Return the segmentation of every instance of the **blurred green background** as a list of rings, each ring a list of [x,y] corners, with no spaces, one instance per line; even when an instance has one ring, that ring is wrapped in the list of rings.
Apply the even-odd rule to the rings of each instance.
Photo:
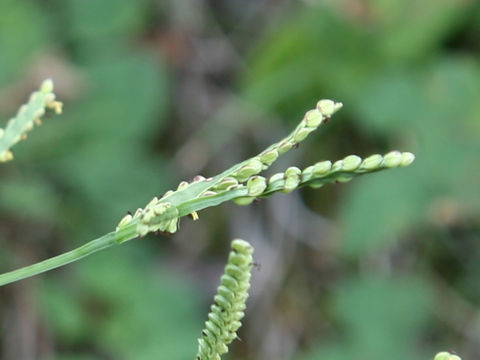
[[[285,135],[320,98],[333,98],[345,104],[334,120],[279,163],[278,169],[356,154],[363,156],[395,149],[414,152],[418,158],[410,168],[367,176],[350,183],[280,195],[245,208],[230,204],[200,212],[200,222],[184,219],[180,230],[175,236],[150,236],[100,253],[63,268],[0,289],[0,359],[80,360],[89,359],[192,359],[232,238],[241,237],[254,243],[257,263],[241,339],[232,346],[228,359],[367,360],[431,359],[436,351],[453,348],[466,359],[480,359],[480,61],[480,2],[473,0],[224,0],[96,0],[0,0],[0,114],[3,124],[44,78],[53,77],[58,95],[64,103],[64,115],[49,119],[14,149],[15,161],[0,166],[0,269],[1,273],[67,251],[112,230],[120,218],[181,181],[199,174],[210,176],[258,151]]]

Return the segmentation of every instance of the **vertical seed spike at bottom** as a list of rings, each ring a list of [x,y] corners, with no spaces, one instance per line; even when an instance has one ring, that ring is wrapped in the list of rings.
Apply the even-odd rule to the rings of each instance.
[[[213,360],[220,359],[222,354],[227,353],[229,343],[238,337],[236,333],[241,326],[240,320],[244,315],[245,302],[248,296],[248,291],[250,284],[250,275],[253,264],[253,247],[247,242],[236,238],[231,245],[231,250],[225,270],[224,274],[221,278],[221,284],[218,289],[218,293],[214,298],[215,303],[211,308],[211,312],[208,316],[208,320],[202,333],[202,337],[199,341],[198,351],[196,359],[207,360]]]

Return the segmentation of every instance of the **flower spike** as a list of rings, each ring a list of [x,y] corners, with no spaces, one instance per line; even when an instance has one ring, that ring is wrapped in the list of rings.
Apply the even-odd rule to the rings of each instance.
[[[21,106],[15,117],[11,118],[4,129],[0,129],[0,162],[5,162],[13,159],[13,154],[10,149],[18,142],[27,138],[27,132],[31,131],[35,125],[41,125],[41,118],[45,113],[47,109],[53,109],[56,114],[62,113],[62,103],[55,100],[54,88],[52,80],[48,79],[41,84],[39,91],[32,93],[27,104]]]
[[[205,324],[205,328],[202,332],[202,336],[198,341],[198,349],[196,360],[220,360],[222,354],[228,353],[228,346],[237,336],[237,332],[241,325],[241,320],[244,316],[245,304],[248,297],[248,290],[250,286],[251,271],[253,264],[253,248],[246,240],[234,239],[231,244],[232,249],[229,255],[227,264],[224,273],[221,278],[221,283],[214,298],[214,303],[211,307],[211,311]]]

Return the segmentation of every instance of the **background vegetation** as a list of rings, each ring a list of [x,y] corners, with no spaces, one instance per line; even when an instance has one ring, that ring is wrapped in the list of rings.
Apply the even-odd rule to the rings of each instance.
[[[365,177],[346,184],[280,195],[245,208],[232,204],[200,213],[200,222],[185,221],[175,237],[150,236],[98,254],[61,269],[0,289],[1,359],[191,359],[232,238],[243,237],[256,246],[256,262],[246,321],[229,359],[331,359],[429,359],[440,349],[455,349],[466,359],[480,358],[480,194],[480,63],[480,4],[473,0],[351,0],[329,1],[247,0],[211,1],[47,0],[0,0],[0,117],[6,121],[44,77],[53,77],[66,114],[50,121],[15,148],[16,161],[0,166],[0,272],[4,272],[61,253],[113,229],[122,216],[178,183],[197,174],[212,175],[254,153],[287,133],[318,98],[330,97],[346,104],[333,121],[280,163],[281,169],[291,164],[302,167],[322,159],[337,159],[354,152],[362,156],[395,148],[415,152],[418,160],[411,167]]]

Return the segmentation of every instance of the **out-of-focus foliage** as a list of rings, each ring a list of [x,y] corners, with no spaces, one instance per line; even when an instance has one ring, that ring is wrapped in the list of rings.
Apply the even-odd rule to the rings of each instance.
[[[75,286],[62,282],[47,281],[43,293],[48,322],[58,335],[58,343],[73,344],[91,343],[102,352],[109,353],[115,358],[138,359],[152,359],[160,355],[172,359],[187,359],[195,352],[196,344],[192,340],[198,333],[198,325],[202,320],[199,308],[194,305],[195,292],[179,278],[171,277],[167,268],[153,269],[148,264],[148,255],[134,250],[136,254],[130,255],[116,251],[103,253],[92,260],[93,264],[82,268],[75,278]],[[97,270],[108,264],[108,271]]]
[[[176,237],[149,237],[84,260],[66,268],[1,289],[1,357],[7,359],[111,359],[192,358],[208,305],[222,267],[230,237],[244,237],[254,244],[261,269],[254,272],[251,297],[241,338],[231,351],[231,359],[425,359],[442,349],[455,349],[466,359],[480,358],[480,286],[480,214],[480,101],[480,5],[474,0],[403,0],[279,1],[175,1],[7,0],[0,2],[0,117],[6,121],[43,78],[52,76],[66,111],[62,117],[49,119],[15,149],[16,161],[0,166],[0,263],[2,272],[66,251],[110,230],[122,216],[185,177],[214,174],[286,134],[307,108],[323,96],[345,103],[338,117],[286,159],[301,167],[320,160],[342,158],[352,152],[362,156],[395,148],[416,153],[418,159],[411,168],[369,176],[349,184],[304,191],[277,197],[245,209],[229,206],[205,212],[196,223],[185,221]]]
[[[47,45],[49,36],[48,18],[44,16],[37,3],[29,1],[25,2],[19,2],[8,0],[2,2],[2,10],[0,16],[0,25],[1,33],[0,42],[1,54],[0,61],[0,83],[3,87],[22,74],[30,64],[34,55]]]
[[[420,358],[412,345],[420,338],[423,324],[428,319],[430,300],[423,284],[417,283],[412,279],[383,279],[377,276],[368,274],[364,277],[342,283],[333,296],[334,310],[342,324],[344,331],[342,339],[328,346],[321,347],[318,351],[301,359],[351,359],[356,357],[363,359],[393,359]]]

